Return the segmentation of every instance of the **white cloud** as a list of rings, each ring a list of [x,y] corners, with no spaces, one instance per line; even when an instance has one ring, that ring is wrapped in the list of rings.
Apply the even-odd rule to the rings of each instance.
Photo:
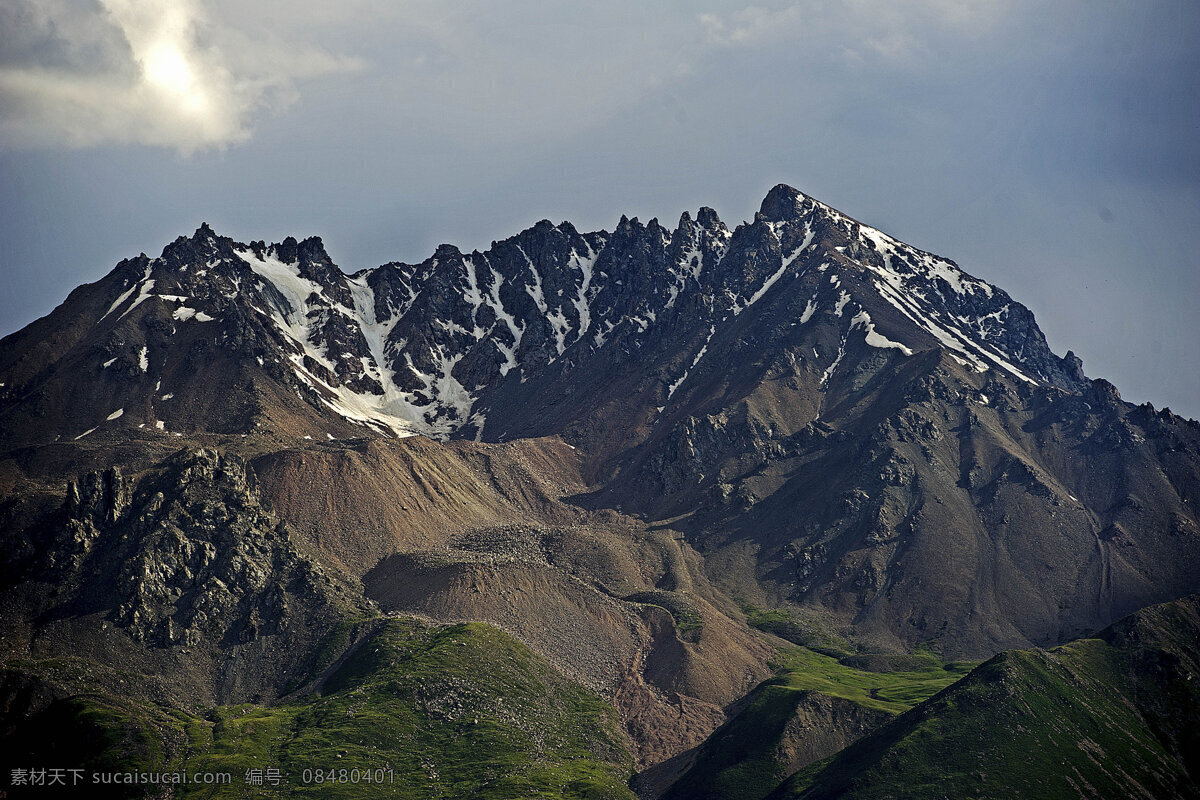
[[[835,3],[807,0],[770,8],[753,5],[725,13],[702,13],[697,16],[708,44],[723,47],[756,47],[784,41],[821,49],[833,46],[849,61],[877,58],[887,61],[899,61],[927,54],[930,40],[942,34],[967,37],[985,33],[1010,14],[1019,0],[893,0],[885,4],[874,0],[845,0]]]
[[[3,14],[0,67],[0,143],[19,146],[92,146],[113,143],[134,143],[170,147],[185,153],[237,143],[249,139],[256,114],[279,110],[296,98],[296,80],[358,66],[353,60],[337,58],[302,42],[283,43],[264,30],[252,33],[232,27],[213,17],[199,0],[39,0],[22,0]]]
[[[708,43],[725,46],[746,46],[759,44],[764,41],[794,33],[803,20],[801,6],[794,5],[775,10],[767,9],[756,6],[750,6],[725,15],[710,13],[700,14],[698,18],[704,29]]]

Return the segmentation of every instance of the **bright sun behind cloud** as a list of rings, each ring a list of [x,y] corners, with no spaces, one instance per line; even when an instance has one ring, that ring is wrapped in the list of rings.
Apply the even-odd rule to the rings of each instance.
[[[210,109],[208,99],[213,92],[226,89],[194,47],[193,30],[198,20],[199,8],[186,3],[165,3],[158,0],[136,4],[123,0],[104,0],[107,9],[120,24],[133,53],[141,68],[143,82],[158,95],[160,103],[182,117],[194,117]]]
[[[0,51],[14,41],[17,45],[0,57],[0,147],[89,147],[107,143],[133,143],[174,148],[183,155],[245,142],[251,137],[257,117],[280,111],[297,97],[296,82],[318,75],[356,70],[362,66],[357,59],[332,56],[305,38],[284,38],[268,25],[239,26],[245,17],[231,13],[231,0],[0,0]]]
[[[166,95],[168,101],[184,112],[201,113],[208,107],[206,92],[197,80],[194,69],[178,45],[168,40],[159,42],[150,47],[142,60],[143,77],[146,82]]]
[[[164,89],[180,93],[186,93],[193,87],[195,80],[192,69],[178,47],[167,41],[156,45],[147,53],[143,63],[144,74],[147,81]]]

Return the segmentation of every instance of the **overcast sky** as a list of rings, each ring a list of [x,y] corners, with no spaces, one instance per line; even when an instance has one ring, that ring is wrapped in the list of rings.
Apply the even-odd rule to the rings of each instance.
[[[205,221],[240,241],[320,234],[334,259],[348,272],[392,260],[422,261],[440,241],[481,249],[544,218],[610,230],[622,213],[674,223],[681,212],[709,204],[731,225],[751,217],[770,186],[783,181],[909,243],[951,258],[1033,309],[1054,350],[1078,352],[1089,376],[1112,379],[1126,398],[1200,418],[1200,3],[922,0],[730,3],[405,0],[0,0],[0,335],[50,311],[76,284],[101,278],[122,257],[151,253]]]

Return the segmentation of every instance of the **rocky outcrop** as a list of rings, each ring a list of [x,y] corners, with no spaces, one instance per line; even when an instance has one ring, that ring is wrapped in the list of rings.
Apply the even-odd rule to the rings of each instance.
[[[295,617],[332,616],[338,599],[331,580],[319,566],[303,557],[292,544],[286,528],[259,505],[252,476],[239,458],[207,450],[195,450],[175,456],[160,476],[140,483],[136,505],[123,509],[119,492],[107,512],[106,534],[119,536],[121,567],[114,586],[120,603],[112,612],[114,621],[136,638],[161,645],[180,644],[193,646],[208,638],[245,642],[295,626]]]
[[[132,640],[151,650],[181,648],[212,654],[246,651],[246,668],[253,670],[254,653],[280,646],[301,664],[322,635],[349,615],[372,614],[359,586],[343,577],[333,577],[297,547],[288,528],[260,504],[254,475],[239,457],[211,449],[183,449],[147,474],[126,477],[118,468],[90,473],[68,484],[64,505],[32,530],[41,538],[34,543],[40,556],[29,563],[25,581],[54,583],[52,618],[100,613]]]

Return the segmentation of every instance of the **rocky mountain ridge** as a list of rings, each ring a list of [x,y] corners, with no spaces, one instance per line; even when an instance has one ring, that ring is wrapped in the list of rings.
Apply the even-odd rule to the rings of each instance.
[[[174,367],[196,337],[212,344],[298,394],[316,410],[386,434],[495,439],[524,433],[538,418],[519,412],[533,393],[561,394],[566,384],[652,367],[657,414],[667,410],[712,343],[769,293],[791,292],[806,274],[811,291],[795,324],[827,319],[840,329],[841,341],[812,356],[823,386],[835,374],[852,339],[908,357],[937,347],[976,371],[999,369],[1030,383],[1076,389],[1084,383],[1077,359],[1054,357],[1028,311],[1002,291],[964,273],[954,263],[909,247],[786,186],[769,193],[754,221],[730,231],[710,208],[683,217],[675,230],[623,218],[613,232],[578,233],[573,226],[544,221],[480,254],[444,245],[420,265],[393,263],[347,276],[332,263],[319,238],[240,244],[203,227],[167,246],[159,258],[140,256],[123,262],[78,300],[89,304],[95,327],[72,329],[67,353],[20,349],[0,364],[10,399],[24,400],[63,367],[109,379],[108,406],[93,409],[86,428],[53,430],[58,437],[79,436],[127,415],[125,423],[171,426],[170,402],[187,381]],[[207,426],[248,432],[252,414],[208,420]]]

